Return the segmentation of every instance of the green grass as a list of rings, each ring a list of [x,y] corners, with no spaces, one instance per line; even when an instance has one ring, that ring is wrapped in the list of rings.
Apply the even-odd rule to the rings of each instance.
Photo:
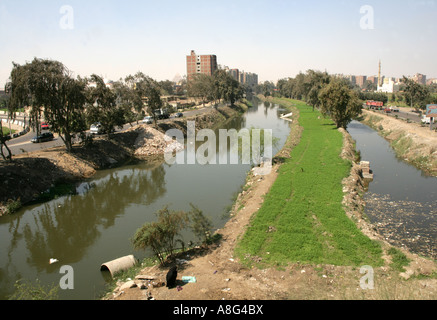
[[[15,130],[11,130],[10,132],[9,128],[5,127],[2,126],[3,135],[8,135],[10,133],[12,134],[16,132]]]
[[[390,265],[393,269],[398,271],[401,272],[405,272],[405,271],[404,267],[408,266],[410,262],[410,261],[406,256],[406,255],[399,250],[393,247],[389,249],[388,254],[392,257],[392,261]]]
[[[237,246],[236,253],[242,260],[246,260],[250,264],[250,257],[261,257],[264,264],[285,265],[289,263],[322,264],[359,266],[364,265],[378,266],[383,264],[380,245],[366,237],[347,216],[342,205],[343,194],[342,180],[349,175],[352,163],[340,158],[343,141],[343,137],[331,120],[324,119],[318,111],[313,112],[312,108],[298,101],[292,101],[300,111],[299,123],[304,129],[300,142],[291,153],[291,157],[281,166],[278,178],[265,198],[264,204],[253,219],[247,231]],[[268,232],[270,226],[276,227],[276,232]]]

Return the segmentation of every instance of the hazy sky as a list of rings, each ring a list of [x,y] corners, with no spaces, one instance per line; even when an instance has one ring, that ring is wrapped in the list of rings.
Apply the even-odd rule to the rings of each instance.
[[[126,1],[104,0],[39,0],[0,0],[0,88],[4,88],[12,68],[12,62],[23,64],[36,57],[59,60],[78,75],[87,76],[95,73],[114,81],[140,71],[158,80],[173,79],[177,74],[186,75],[186,57],[193,49],[199,54],[217,54],[219,64],[259,74],[260,81],[271,80],[276,82],[280,78],[293,77],[300,71],[304,72],[309,69],[324,70],[333,73],[377,75],[378,59],[382,59],[383,75],[397,77],[419,73],[426,74],[428,78],[437,77],[437,0],[414,0],[344,1],[238,0],[196,1],[186,0]],[[364,5],[373,10],[373,21],[369,10],[359,12]],[[62,6],[73,10],[61,11]]]

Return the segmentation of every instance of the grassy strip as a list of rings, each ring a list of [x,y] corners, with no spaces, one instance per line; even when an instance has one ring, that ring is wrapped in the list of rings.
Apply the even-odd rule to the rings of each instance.
[[[367,264],[374,266],[382,265],[380,245],[366,237],[346,215],[342,203],[343,197],[342,180],[350,174],[351,163],[340,158],[344,138],[331,120],[324,119],[319,112],[313,112],[312,108],[301,102],[287,100],[288,104],[293,103],[299,110],[299,124],[304,128],[300,143],[292,150],[290,158],[282,165],[277,179],[259,211],[252,221],[246,233],[237,246],[236,253],[243,261],[261,260],[266,264],[285,265],[291,262],[314,264],[349,265],[358,266]]]

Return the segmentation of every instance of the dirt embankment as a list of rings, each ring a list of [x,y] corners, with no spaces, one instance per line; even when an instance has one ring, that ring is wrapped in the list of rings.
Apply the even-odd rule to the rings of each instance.
[[[323,299],[335,300],[356,299],[437,299],[437,279],[427,277],[437,270],[435,262],[406,253],[412,261],[401,276],[411,279],[405,281],[400,278],[399,272],[390,267],[390,256],[384,254],[385,266],[375,269],[375,290],[363,290],[360,285],[362,275],[359,268],[327,265],[303,265],[299,263],[290,264],[288,267],[259,269],[246,267],[233,255],[235,246],[249,224],[251,218],[262,205],[264,197],[276,180],[281,159],[289,157],[292,149],[299,142],[302,129],[298,124],[298,112],[294,111],[292,131],[285,147],[277,156],[277,161],[270,175],[261,177],[249,173],[244,191],[238,197],[231,213],[231,218],[224,228],[216,231],[222,235],[222,240],[219,244],[204,248],[195,249],[179,254],[174,261],[165,266],[157,266],[144,268],[133,281],[119,281],[116,289],[104,298],[110,300],[284,300],[300,300]],[[365,188],[360,167],[354,164],[349,177],[343,181],[345,195],[343,204],[348,215],[368,237],[382,242],[385,253],[389,247],[363,215],[364,202],[361,197]],[[169,289],[164,286],[166,274],[171,263],[176,263],[179,269],[177,284],[179,288]],[[344,144],[342,156],[354,162],[355,158],[354,142],[347,132],[343,130]],[[186,283],[180,280],[185,276],[195,277],[196,283]]]
[[[384,138],[388,140],[395,151],[398,157],[408,162],[432,176],[437,176],[437,132],[430,130],[428,126],[423,128],[419,123],[408,122],[381,114],[366,110],[363,110],[363,118],[362,122],[367,125],[378,131]]]
[[[186,134],[187,121],[195,121],[197,129],[212,128],[227,121],[228,119],[236,117],[246,110],[243,105],[238,107],[222,107],[217,110],[213,108],[196,116],[175,120],[170,120],[159,123],[158,130],[155,130],[153,125],[136,125],[124,132],[116,134],[109,140],[104,137],[96,139],[88,146],[78,145],[74,146],[74,152],[68,154],[63,147],[44,150],[14,157],[13,163],[0,162],[0,176],[2,180],[0,186],[0,216],[10,213],[19,208],[20,206],[36,200],[44,193],[60,184],[72,183],[93,177],[96,171],[121,166],[133,161],[153,161],[157,159],[161,159],[165,149],[169,143],[164,138],[166,131],[173,128],[179,129]]]

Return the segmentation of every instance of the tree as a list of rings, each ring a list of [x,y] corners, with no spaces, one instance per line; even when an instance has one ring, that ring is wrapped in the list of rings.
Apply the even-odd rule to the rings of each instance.
[[[163,105],[163,103],[161,99],[161,94],[160,89],[156,86],[151,85],[146,91],[147,101],[147,109],[149,114],[151,114],[154,119],[155,127],[157,130],[157,122],[158,118],[157,113],[158,112],[162,109]]]
[[[122,128],[124,121],[124,116],[125,112],[123,108],[116,105],[116,95],[106,85],[101,77],[94,74],[88,79],[90,84],[87,88],[86,92],[88,105],[87,106],[87,118],[89,123],[96,123],[98,122],[102,125],[103,131],[107,133],[109,138],[111,133],[113,132],[116,126]]]
[[[420,109],[424,110],[428,101],[429,101],[431,96],[429,88],[426,86],[418,83],[404,76],[402,82],[405,84],[404,93],[405,100],[407,104],[410,104],[411,108]]]
[[[157,113],[162,109],[163,105],[161,98],[161,88],[155,80],[147,76],[141,72],[139,72],[133,76],[128,76],[125,81],[128,83],[129,87],[133,89],[132,101],[134,109],[138,112],[144,109],[145,105],[147,111],[149,115],[153,117],[156,129],[157,127],[157,122],[158,118]]]
[[[134,236],[131,240],[135,249],[145,249],[149,247],[151,248],[156,256],[163,265],[165,255],[173,255],[177,242],[182,242],[182,240],[177,238],[182,230],[186,227],[188,220],[188,214],[182,211],[170,211],[167,206],[156,213],[158,221],[151,223],[147,223],[137,230]]]
[[[213,100],[216,96],[214,91],[216,90],[213,77],[209,75],[203,74],[195,74],[188,84],[188,94],[192,97],[196,97],[202,100],[203,105],[210,100]]]
[[[39,122],[42,113],[44,113],[44,117],[51,127],[52,131],[59,134],[65,145],[68,153],[72,151],[72,137],[75,132],[83,131],[85,123],[83,115],[85,100],[85,81],[82,79],[73,79],[70,72],[61,62],[50,60],[39,59],[35,58],[32,62],[22,66],[14,63],[10,79],[11,100],[10,101],[12,111],[28,103],[31,103],[31,123],[38,134],[40,129]]]
[[[214,90],[217,90],[215,94],[221,99],[228,101],[234,106],[235,102],[242,98],[244,93],[244,90],[240,83],[224,70],[220,69],[215,72],[214,77]]]
[[[12,155],[11,151],[7,145],[7,143],[6,143],[9,139],[9,137],[3,133],[3,128],[1,118],[0,121],[0,153],[4,161],[11,161],[12,159]],[[7,150],[8,154],[6,156],[4,153],[3,148],[4,148]]]
[[[330,77],[327,72],[323,72],[311,70],[308,70],[305,76],[305,80],[304,84],[305,90],[305,99],[307,103],[313,107],[313,111],[320,106],[319,94],[324,85],[328,84],[330,81]]]
[[[346,129],[348,124],[352,121],[352,119],[361,113],[361,104],[356,93],[352,90],[343,82],[337,79],[335,79],[321,90],[319,97],[321,106],[321,111],[325,116],[330,116],[337,126],[337,129],[341,127]]]

